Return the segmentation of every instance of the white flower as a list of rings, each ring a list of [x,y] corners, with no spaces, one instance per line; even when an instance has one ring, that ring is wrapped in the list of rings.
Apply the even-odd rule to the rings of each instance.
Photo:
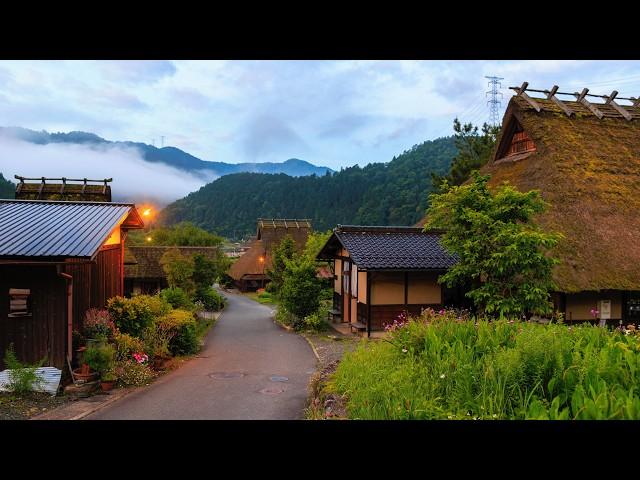
[[[445,374],[444,373],[440,375],[440,378],[443,379],[445,378]]]
[[[403,348],[402,351],[403,353],[407,353],[409,351],[407,349]]]

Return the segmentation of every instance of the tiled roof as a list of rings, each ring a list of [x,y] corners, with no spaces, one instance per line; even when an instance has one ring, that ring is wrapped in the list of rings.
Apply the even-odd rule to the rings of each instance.
[[[142,224],[133,204],[94,202],[35,201],[21,200],[0,200],[0,257],[18,258],[33,257],[55,257],[62,258],[71,257],[92,258],[116,227],[126,221],[133,214],[131,228],[141,228]]]
[[[446,252],[440,244],[440,234],[436,232],[423,232],[421,228],[405,227],[340,226],[333,231],[335,236],[349,253],[354,262],[360,269],[373,270],[415,270],[446,269],[456,264],[456,257]]]
[[[183,256],[191,256],[200,254],[212,260],[216,258],[219,251],[219,247],[191,246],[125,246],[124,273],[125,278],[152,279],[165,278],[166,275],[160,262],[163,255],[168,251],[172,249],[177,249]]]

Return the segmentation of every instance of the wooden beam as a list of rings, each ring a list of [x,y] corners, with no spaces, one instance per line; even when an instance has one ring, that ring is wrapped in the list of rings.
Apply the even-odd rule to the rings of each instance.
[[[640,97],[637,98],[631,97],[631,99],[633,103],[633,107],[638,108],[640,108]]]
[[[574,96],[576,96],[578,102],[579,102],[593,113],[597,118],[602,119],[604,114],[592,104],[585,98],[588,92],[588,88],[584,88],[581,93],[574,92]]]
[[[518,93],[517,96],[520,96],[532,106],[537,112],[541,112],[541,108],[539,104],[525,93],[526,89],[528,85],[528,82],[523,82],[522,86],[521,87],[517,89]]]
[[[614,90],[607,98],[605,104],[611,105],[611,106],[627,120],[630,121],[632,120],[632,116],[623,108],[614,101],[618,93],[618,92]]]
[[[45,177],[42,177],[42,181],[38,191],[38,194],[37,199],[40,199],[41,195],[45,185]]]
[[[574,115],[574,111],[571,109],[555,96],[555,95],[559,87],[560,86],[554,85],[547,95],[547,98],[555,103],[558,107],[562,109],[566,115],[570,117]]]
[[[60,189],[60,194],[63,194],[66,186],[66,178],[64,177],[62,177],[62,185]]]

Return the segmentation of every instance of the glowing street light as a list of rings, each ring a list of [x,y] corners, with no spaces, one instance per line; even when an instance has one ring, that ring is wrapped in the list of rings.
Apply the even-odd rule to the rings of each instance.
[[[144,209],[142,215],[143,213],[143,216],[147,217],[151,215],[151,208],[148,208]]]
[[[152,241],[152,237],[148,236],[147,235],[146,240],[147,242],[151,242]]]

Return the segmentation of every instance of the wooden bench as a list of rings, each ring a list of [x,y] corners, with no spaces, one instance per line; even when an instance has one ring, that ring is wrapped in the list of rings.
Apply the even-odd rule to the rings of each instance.
[[[367,328],[368,327],[364,324],[360,322],[352,322],[354,323],[350,323],[349,325],[352,331],[355,329],[359,332],[360,331],[365,331]]]
[[[335,319],[341,317],[341,313],[340,311],[335,309],[332,309],[328,311],[328,321],[331,322],[335,322]]]

